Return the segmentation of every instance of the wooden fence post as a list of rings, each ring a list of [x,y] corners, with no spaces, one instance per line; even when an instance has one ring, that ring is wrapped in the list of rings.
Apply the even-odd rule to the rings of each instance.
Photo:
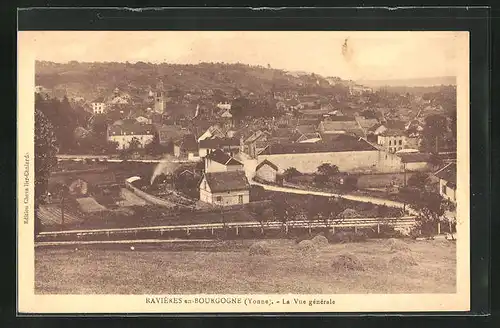
[[[437,234],[440,235],[441,233],[441,224],[438,220],[437,227]]]
[[[379,236],[380,232],[380,225],[378,222],[377,227],[377,233]]]
[[[236,235],[239,235],[239,230],[237,225],[236,228]]]
[[[285,233],[288,234],[289,233],[289,229],[288,222],[286,222],[285,225]]]

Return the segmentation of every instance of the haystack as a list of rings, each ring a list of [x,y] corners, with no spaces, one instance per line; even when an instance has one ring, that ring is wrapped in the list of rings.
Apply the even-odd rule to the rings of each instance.
[[[270,255],[271,253],[271,251],[269,245],[266,241],[260,241],[251,245],[249,249],[249,255]]]
[[[312,243],[319,247],[323,247],[329,244],[328,240],[325,236],[321,235],[318,235],[311,239]]]
[[[405,267],[414,266],[418,265],[417,261],[416,261],[411,252],[404,251],[400,252],[399,252],[392,257],[389,262],[390,265],[394,267],[400,268]]]
[[[390,248],[391,252],[406,251],[410,251],[410,249],[407,243],[401,240],[393,238],[390,238],[387,242],[387,246]]]
[[[336,271],[343,271],[347,270],[356,271],[364,271],[365,269],[363,264],[362,263],[355,255],[347,253],[343,253],[345,254],[341,254],[334,257],[332,263],[332,268]]]
[[[308,252],[315,251],[316,249],[316,245],[310,240],[303,240],[297,245],[300,251],[304,252]]]

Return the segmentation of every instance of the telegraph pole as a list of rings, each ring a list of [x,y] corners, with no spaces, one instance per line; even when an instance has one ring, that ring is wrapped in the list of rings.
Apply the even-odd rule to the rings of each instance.
[[[64,212],[65,197],[64,190],[62,190],[61,193],[61,230],[65,229],[64,228],[65,221]]]

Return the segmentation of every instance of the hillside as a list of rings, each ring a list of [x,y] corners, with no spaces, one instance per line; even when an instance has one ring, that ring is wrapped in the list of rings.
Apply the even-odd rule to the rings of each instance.
[[[231,95],[236,89],[244,94],[253,93],[257,95],[264,94],[273,90],[278,92],[321,93],[331,91],[330,84],[320,76],[312,75],[305,75],[295,76],[281,70],[241,64],[203,63],[195,65],[155,64],[140,62],[132,64],[111,62],[91,63],[76,62],[60,63],[37,61],[36,68],[35,83],[48,89],[57,97],[61,97],[65,94],[71,97],[83,97],[90,100],[117,87],[135,97],[143,98],[149,90],[154,89],[158,82],[162,81],[166,90],[179,90],[184,93],[201,94],[207,91],[212,91],[220,90],[227,95]]]
[[[389,87],[428,87],[444,85],[456,85],[456,77],[452,76],[445,76],[443,77],[415,78],[411,79],[401,79],[379,80],[361,80],[357,81],[359,84],[374,88]]]

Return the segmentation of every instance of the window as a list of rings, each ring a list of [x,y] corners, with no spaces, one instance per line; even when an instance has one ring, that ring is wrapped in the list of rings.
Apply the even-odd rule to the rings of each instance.
[[[389,140],[389,145],[392,145],[392,140]]]
[[[442,194],[445,195],[446,195],[446,184],[443,184],[441,190]]]
[[[239,204],[243,204],[243,195],[239,195],[238,198],[238,200]]]
[[[399,145],[402,145],[402,140],[399,140]]]
[[[216,199],[217,202],[221,202],[222,200],[222,196],[217,196]]]

